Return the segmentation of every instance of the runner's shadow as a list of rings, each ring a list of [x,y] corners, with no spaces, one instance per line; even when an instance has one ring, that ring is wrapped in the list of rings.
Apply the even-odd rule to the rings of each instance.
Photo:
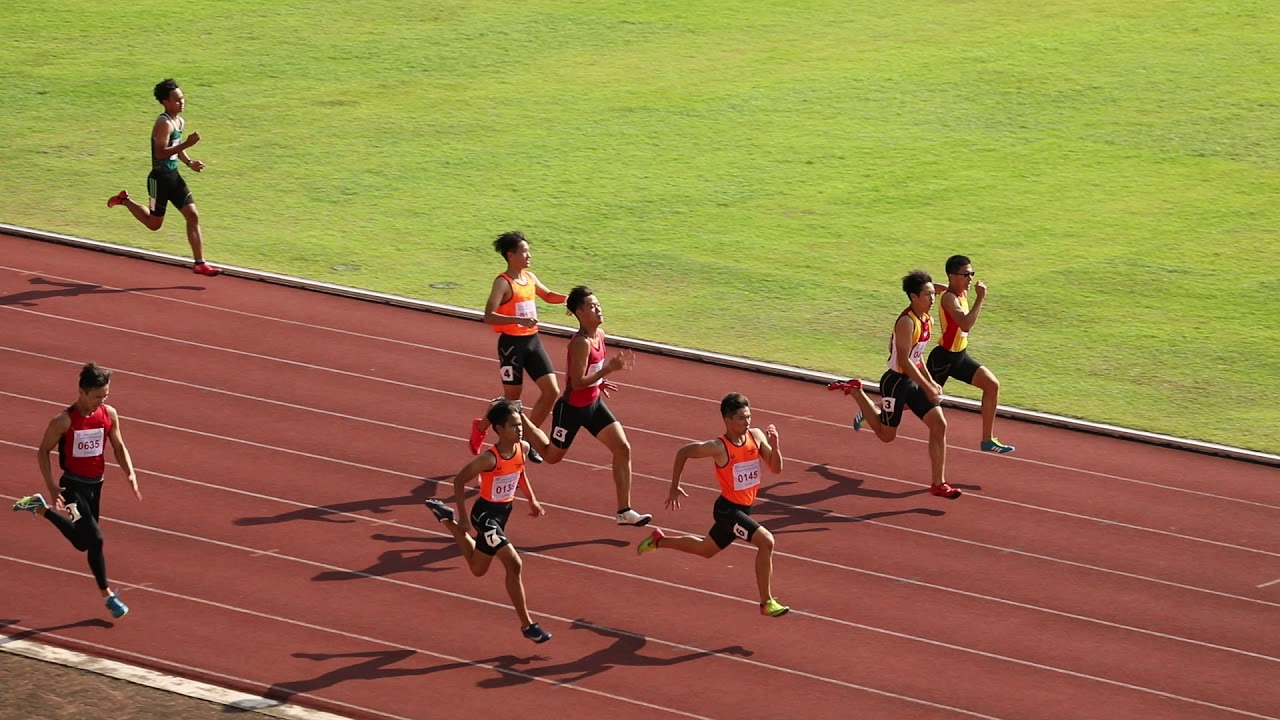
[[[544,659],[540,656],[521,657],[506,655],[472,661],[463,661],[420,667],[390,667],[419,655],[411,649],[342,653],[293,653],[292,657],[320,662],[350,658],[365,659],[360,662],[331,670],[316,677],[275,683],[264,693],[265,697],[287,703],[295,695],[309,693],[350,681],[362,680],[369,681],[391,678],[421,676],[454,670],[489,667],[503,673],[514,673],[517,666]]]
[[[517,551],[531,553],[547,553],[551,551],[593,545],[599,545],[617,548],[623,548],[630,547],[632,543],[623,540],[608,538],[599,538],[595,539],[554,543],[537,546],[517,546]]]
[[[59,297],[78,297],[84,295],[116,294],[165,290],[205,291],[204,287],[184,285],[151,287],[113,288],[95,284],[58,282],[36,277],[28,281],[32,285],[50,286],[48,290],[30,290],[0,297],[0,305],[26,307],[35,307],[39,305],[39,301]]]
[[[436,568],[430,566],[459,557],[460,553],[452,537],[445,538],[418,536],[409,537],[393,536],[376,533],[370,537],[375,540],[397,543],[406,542],[442,545],[442,547],[389,550],[380,554],[377,561],[369,567],[359,571],[343,570],[329,570],[319,573],[313,577],[314,581],[358,580],[372,576],[381,577],[417,571],[436,572],[448,571],[455,568]]]
[[[461,556],[453,537],[397,536],[375,533],[371,539],[392,543],[438,544],[442,547],[384,551],[372,566],[359,571],[345,570],[329,570],[319,573],[312,578],[316,581],[356,580],[372,576],[384,577],[396,574],[421,571],[430,572],[440,572],[456,569],[449,567],[430,567],[438,563],[450,561]],[[621,548],[631,546],[627,541],[605,538],[591,540],[573,541],[528,547],[518,546],[518,551],[532,553],[544,553],[548,551],[588,545],[602,545]]]
[[[573,630],[586,630],[614,640],[613,644],[572,661],[554,665],[535,667],[516,673],[504,673],[498,677],[481,680],[477,685],[489,689],[507,687],[532,682],[538,679],[554,679],[557,684],[572,684],[600,674],[618,666],[653,667],[664,667],[719,655],[752,656],[753,652],[741,646],[730,646],[714,650],[697,651],[671,657],[658,657],[639,654],[648,643],[645,636],[613,628],[598,626],[579,618],[570,625]]]
[[[453,479],[453,475],[445,475],[425,479],[414,487],[409,496],[400,496],[357,500],[349,502],[295,509],[272,516],[246,517],[237,518],[233,523],[238,526],[253,526],[284,523],[301,520],[345,524],[357,522],[357,518],[347,517],[343,515],[364,512],[376,514],[387,514],[400,507],[417,506],[427,513],[426,509],[422,507],[425,500],[435,497],[438,486]]]
[[[943,510],[928,508],[912,508],[901,510],[881,511],[855,516],[841,514],[818,505],[849,495],[871,497],[882,499],[903,499],[918,495],[927,495],[927,488],[895,493],[861,489],[862,480],[834,473],[824,464],[810,466],[807,470],[835,483],[825,488],[794,494],[779,494],[776,489],[789,485],[794,485],[796,481],[780,481],[761,488],[757,496],[762,502],[756,514],[762,518],[768,518],[767,527],[774,533],[818,532],[827,531],[826,527],[795,530],[785,529],[798,525],[866,522],[892,516],[914,514],[936,517],[946,514]]]
[[[39,628],[23,628],[8,637],[9,641],[29,639],[40,635],[54,633],[60,631],[83,627],[97,627],[109,629],[114,627],[114,623],[98,618],[92,618],[62,625]],[[0,619],[0,632],[4,632],[7,628],[18,625],[21,620],[13,619]]]

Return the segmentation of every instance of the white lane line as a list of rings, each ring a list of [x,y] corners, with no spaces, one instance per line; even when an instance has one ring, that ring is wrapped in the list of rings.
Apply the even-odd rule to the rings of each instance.
[[[968,647],[862,624],[815,613],[792,610],[796,614],[852,628],[1017,665],[1201,706],[1265,720],[1279,719],[1155,689]],[[411,582],[368,573],[282,553],[276,553],[183,532],[112,518],[114,523],[186,540],[201,542],[251,555],[266,556],[328,571],[348,573],[372,580],[442,595],[457,599],[506,610],[505,604]],[[963,709],[939,705],[926,701],[807,672],[765,663],[738,656],[717,653],[716,657],[753,666],[824,682],[981,717],[986,717]],[[637,633],[626,633],[635,637],[686,651],[706,652],[702,649]],[[676,585],[682,588],[742,604],[755,604],[753,601],[691,587]],[[569,624],[582,621],[543,612],[542,616]],[[0,558],[55,569],[61,569],[4,555]],[[149,586],[148,591],[165,592]]]
[[[940,591],[1098,625],[1272,662],[1280,663],[1280,658],[1231,647],[1122,624],[998,597],[870,570],[774,550],[777,556],[868,576]],[[148,475],[212,490],[245,496],[257,501],[272,502],[303,510],[317,510],[358,522],[363,522],[380,528],[384,526],[415,533],[431,535],[452,540],[452,535],[428,528],[383,518],[377,518],[273,495],[269,495],[165,473],[139,469]],[[690,586],[572,560],[553,555],[525,550],[525,554],[554,562],[664,586],[744,602],[739,598],[719,594]],[[547,504],[557,509],[605,519],[609,516],[557,505]],[[732,548],[740,551],[755,552],[752,548],[735,543]],[[0,444],[31,449],[36,448],[0,440]],[[691,535],[697,533],[677,530]]]
[[[1280,578],[1255,586],[1258,588],[1264,588],[1275,584],[1280,583]]]
[[[1280,607],[1280,603],[1276,603],[1122,571],[991,544],[873,520],[858,520],[882,527],[928,537],[1071,566],[1251,603]],[[422,481],[421,475],[394,470],[216,434],[178,427],[168,424],[131,417],[132,422],[258,448],[356,468],[377,473]],[[609,516],[573,507],[548,504],[549,507],[599,518],[613,519]],[[0,390],[0,394],[54,406],[61,406],[56,402]],[[797,555],[775,551],[775,555],[837,567],[845,567]],[[424,434],[460,442],[464,438],[422,430]],[[36,450],[34,446],[0,440],[0,444]],[[718,489],[685,482],[686,486],[717,493]],[[590,468],[594,464],[568,459],[563,462]],[[665,479],[636,472],[634,476],[665,482]],[[857,519],[835,513],[824,513],[825,517],[834,518]],[[798,509],[809,509],[802,506],[786,506]],[[694,531],[685,531],[695,535],[701,534]]]
[[[135,295],[258,319],[371,340],[474,359],[488,363],[497,363],[496,358],[457,351],[438,346],[361,333],[333,327],[279,318],[144,292],[130,292]],[[1131,478],[1123,476],[1037,460],[1018,455],[1001,457],[1002,462],[1020,462],[1070,472],[1074,472],[1162,489],[1279,510],[1280,506]],[[707,404],[717,404],[717,400],[651,387],[622,382],[621,386]],[[818,419],[808,415],[797,415],[760,406],[756,408],[761,413],[835,427],[845,428],[847,424]],[[81,280],[0,265],[0,269],[49,277],[84,284],[119,290],[124,289]],[[947,449],[967,453],[986,454],[969,447],[949,444]],[[929,439],[902,434],[899,438],[913,443],[927,444]],[[116,328],[128,332],[126,328]]]
[[[999,503],[1035,511],[1045,512],[1127,529],[1275,557],[1280,557],[1280,553],[1108,519],[1014,501],[985,494],[973,493],[971,497],[984,501]],[[200,385],[203,390],[235,397],[339,417],[346,419],[447,438],[454,437],[420,429],[274,400]],[[266,356],[195,343],[203,347],[252,356],[347,375],[379,382],[383,382],[456,397],[483,401],[483,398],[423,386]],[[890,476],[855,470],[801,458],[792,458],[792,462],[813,466],[821,465],[837,471],[852,473],[918,488],[919,483]],[[7,351],[79,366],[79,361],[4,346],[0,346],[0,351]],[[628,426],[629,430],[689,443],[694,439],[636,426]],[[152,380],[192,388],[191,383],[140,373],[129,373]],[[774,503],[793,509],[804,508],[768,498],[761,498],[762,502]],[[636,472],[635,476],[654,478]],[[123,368],[115,368],[122,372],[131,372]],[[32,400],[29,396],[13,395]],[[189,342],[173,339],[174,342],[185,343]],[[588,465],[595,469],[599,465]]]
[[[217,704],[236,712],[253,712],[285,720],[351,720],[349,718],[280,701],[252,695],[184,677],[162,673],[148,668],[84,654],[73,650],[21,639],[14,635],[0,635],[0,651],[86,671],[158,690]],[[79,646],[125,654],[154,663],[161,663],[170,667],[180,667],[173,663],[58,635],[62,640],[73,642]],[[8,629],[44,634],[40,629],[12,623]],[[240,680],[226,675],[219,675],[224,680]],[[195,668],[180,666],[188,670]]]
[[[584,687],[575,682],[567,682],[541,677],[495,664],[469,660],[403,644],[328,627],[161,589],[152,586],[141,590],[284,623],[380,645],[417,652],[454,662],[540,682],[557,687],[564,687],[602,697],[700,720],[710,719],[668,707],[648,703],[641,700]],[[1001,719],[964,709],[814,674],[708,650],[613,628],[601,627],[578,619],[558,616],[540,612],[540,616],[570,624],[575,623],[688,652],[707,653],[716,658],[742,663],[763,670],[768,670],[929,707],[987,720]],[[466,601],[510,611],[509,605],[386,577],[373,575],[324,563],[272,553],[275,558],[327,570],[348,573],[413,589],[435,593]],[[113,519],[117,523],[241,551],[249,551],[246,547],[220,541]],[[0,559],[88,578],[92,576],[83,572],[0,554]],[[118,585],[137,587],[117,580]]]

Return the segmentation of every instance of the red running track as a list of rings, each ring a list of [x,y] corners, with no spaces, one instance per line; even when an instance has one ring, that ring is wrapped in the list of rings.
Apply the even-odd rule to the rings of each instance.
[[[555,639],[537,647],[523,639],[503,591],[500,568],[475,580],[421,501],[451,495],[446,482],[468,458],[463,437],[470,419],[497,390],[492,332],[472,322],[228,277],[204,279],[177,268],[0,235],[0,450],[6,502],[41,488],[32,455],[47,419],[74,399],[77,367],[89,358],[117,371],[112,390],[145,496],[139,504],[113,469],[103,498],[109,572],[133,612],[113,623],[100,605],[83,559],[47,523],[6,511],[0,524],[0,569],[6,589],[0,624],[35,639],[359,718],[657,718],[1229,718],[1280,717],[1280,493],[1276,469],[1003,420],[1000,435],[1020,448],[1008,458],[977,453],[978,417],[953,411],[948,477],[968,492],[957,502],[928,496],[926,446],[915,420],[892,446],[847,429],[853,403],[812,384],[643,354],[611,403],[635,446],[635,505],[664,528],[701,534],[709,527],[714,482],[708,466],[691,464],[684,509],[662,510],[675,448],[719,433],[718,397],[734,389],[751,397],[757,424],[778,424],[787,467],[763,487],[757,516],[778,535],[775,592],[795,610],[781,619],[762,618],[755,608],[752,549],[736,545],[711,561],[666,551],[638,558],[631,548],[648,531],[615,527],[606,452],[584,435],[561,465],[535,467],[532,477],[548,516],[513,515],[509,533],[524,556],[530,608]],[[553,359],[563,358],[563,340],[546,339]]]

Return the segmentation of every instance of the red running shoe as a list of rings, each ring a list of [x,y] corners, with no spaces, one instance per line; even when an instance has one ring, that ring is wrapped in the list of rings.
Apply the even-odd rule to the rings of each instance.
[[[946,482],[939,485],[932,485],[930,488],[930,494],[948,499],[955,499],[961,496],[963,493]]]
[[[486,432],[482,428],[482,418],[475,418],[472,423],[471,432],[469,438],[469,448],[474,455],[480,454],[486,436]]]
[[[827,388],[831,391],[843,391],[847,396],[853,391],[861,388],[862,384],[859,379],[854,378],[843,381],[836,381],[828,384]]]
[[[128,198],[128,194],[126,190],[122,190],[118,194],[113,196],[107,200],[106,204],[108,208],[112,208],[123,203],[124,200]]]
[[[205,276],[213,277],[222,274],[223,271],[205,262],[201,262],[193,265],[193,273]]]

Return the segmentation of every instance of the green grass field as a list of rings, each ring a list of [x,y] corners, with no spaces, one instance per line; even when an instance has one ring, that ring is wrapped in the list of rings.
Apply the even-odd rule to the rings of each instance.
[[[1040,3],[1007,1],[873,3],[833,0],[786,3],[548,0],[521,2],[223,2],[184,6],[141,0],[128,5],[10,0],[0,8],[0,221],[186,254],[180,221],[152,234],[104,200],[122,187],[144,197],[147,135],[160,106],[149,96],[155,81],[175,76],[186,91],[188,127],[204,137],[191,154],[209,165],[204,174],[185,173],[202,211],[210,259],[478,308],[501,261],[488,244],[502,230],[520,227],[534,240],[535,268],[554,289],[590,283],[602,296],[611,332],[849,374],[879,377],[893,317],[905,304],[898,278],[917,265],[940,275],[948,254],[967,253],[992,291],[970,348],[1002,378],[1005,404],[1276,452],[1280,450],[1280,294],[1273,285],[1280,257],[1280,5],[1258,0]]]

